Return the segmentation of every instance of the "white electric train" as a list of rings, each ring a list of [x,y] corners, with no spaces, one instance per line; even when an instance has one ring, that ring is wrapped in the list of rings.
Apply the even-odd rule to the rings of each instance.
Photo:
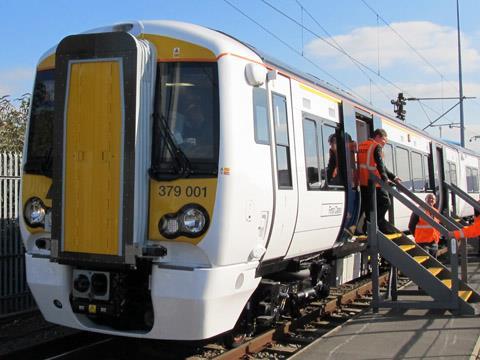
[[[282,314],[295,315],[296,306],[307,298],[326,296],[330,286],[350,281],[368,271],[365,243],[352,240],[359,211],[356,146],[376,128],[386,129],[390,142],[385,148],[385,163],[419,196],[438,191],[444,178],[479,198],[479,157],[471,152],[442,141],[374,109],[321,80],[292,69],[224,33],[191,24],[169,21],[140,21],[113,25],[66,37],[43,56],[38,63],[24,155],[20,227],[25,245],[28,283],[42,313],[48,321],[77,329],[131,337],[188,340],[203,339],[227,332],[238,336],[254,326],[273,324]],[[410,212],[396,201],[389,214],[396,227],[406,231]],[[455,204],[459,217],[473,216],[473,209],[460,200]]]

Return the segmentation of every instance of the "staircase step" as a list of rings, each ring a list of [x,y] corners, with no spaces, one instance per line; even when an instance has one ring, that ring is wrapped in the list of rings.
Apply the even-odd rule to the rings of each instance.
[[[450,279],[445,279],[441,281],[443,282],[441,283],[443,283],[449,288],[453,287],[452,286],[452,280]]]
[[[444,268],[436,267],[435,267],[428,268],[429,271],[432,275],[437,276],[443,269]]]
[[[393,240],[399,238],[403,236],[403,233],[395,233],[393,234],[385,234],[383,235],[389,239],[389,240]]]
[[[461,290],[459,291],[458,292],[458,296],[464,300],[464,301],[468,301],[468,299],[472,296],[473,292],[474,291],[468,290]],[[452,286],[452,280],[450,279],[445,279],[441,281],[449,288],[453,287]]]
[[[453,287],[452,286],[452,280],[450,279],[446,279],[442,280],[442,283],[449,288]]]
[[[356,239],[358,241],[366,241],[368,239],[367,235],[357,235],[359,236],[354,236],[353,239]]]
[[[417,246],[415,245],[410,245],[406,244],[408,245],[402,245],[398,246],[401,247],[399,248],[406,252],[410,250],[415,248]]]
[[[429,259],[429,256],[415,256],[413,257],[415,261],[416,261],[420,264],[421,264]]]
[[[471,297],[473,293],[474,292],[470,290],[468,291],[459,291],[458,293],[459,297],[463,299],[463,300],[467,302],[470,297]]]

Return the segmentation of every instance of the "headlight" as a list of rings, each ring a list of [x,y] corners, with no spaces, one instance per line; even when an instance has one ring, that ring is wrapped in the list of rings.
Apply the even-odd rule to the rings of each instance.
[[[167,238],[174,238],[183,235],[189,237],[197,237],[203,234],[207,230],[209,223],[209,219],[208,214],[204,208],[197,204],[190,204],[185,206],[176,213],[174,214],[167,214],[160,219],[159,226],[159,230],[161,234]]]
[[[188,208],[183,211],[182,220],[182,227],[184,231],[193,235],[197,235],[203,231],[206,223],[206,216],[199,208],[195,208],[191,207],[193,208]]]
[[[26,203],[24,209],[24,216],[25,220],[30,227],[36,227],[43,226],[44,224],[46,212],[46,208],[44,204],[40,198],[36,197],[31,197]]]
[[[160,220],[159,226],[159,230],[161,234],[168,238],[171,238],[176,237],[179,231],[179,225],[178,220],[176,216],[172,216],[166,215]]]

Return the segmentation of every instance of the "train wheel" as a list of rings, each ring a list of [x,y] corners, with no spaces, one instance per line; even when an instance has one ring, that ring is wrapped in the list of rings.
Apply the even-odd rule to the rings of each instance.
[[[249,303],[243,311],[233,329],[227,333],[224,337],[224,343],[226,347],[231,348],[235,348],[243,344],[246,340],[248,334],[252,332],[252,328],[251,328],[248,314],[249,310]]]
[[[247,336],[246,332],[234,332],[234,330],[231,331],[231,332],[224,337],[224,343],[227,348],[235,348],[243,344],[246,340]]]

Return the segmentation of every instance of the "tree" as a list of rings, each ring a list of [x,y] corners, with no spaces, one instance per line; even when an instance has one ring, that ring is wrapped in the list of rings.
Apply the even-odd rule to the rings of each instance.
[[[10,100],[8,95],[6,96],[0,97],[0,152],[21,152],[23,148],[26,124],[28,119],[30,96],[29,94],[24,94],[19,98],[14,100]]]

